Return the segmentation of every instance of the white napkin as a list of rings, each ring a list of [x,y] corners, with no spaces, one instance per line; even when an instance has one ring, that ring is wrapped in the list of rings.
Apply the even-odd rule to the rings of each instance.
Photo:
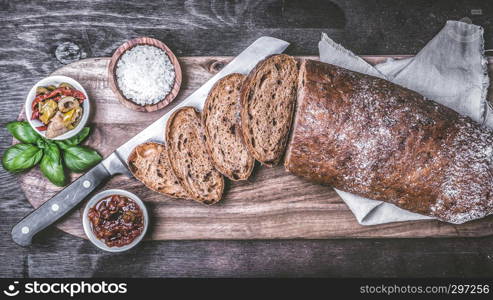
[[[489,84],[489,78],[487,72],[487,61],[484,55],[484,43],[482,27],[458,21],[448,21],[442,30],[414,57],[401,60],[388,59],[386,62],[373,66],[332,40],[324,32],[319,43],[320,60],[329,63],[351,70],[371,75],[385,79],[410,89],[453,109],[462,114],[466,115],[479,122],[493,128],[493,112],[487,103],[486,96]],[[336,190],[354,214],[361,225],[373,225],[401,221],[430,219],[432,218],[404,210],[392,204],[365,198],[342,191]]]

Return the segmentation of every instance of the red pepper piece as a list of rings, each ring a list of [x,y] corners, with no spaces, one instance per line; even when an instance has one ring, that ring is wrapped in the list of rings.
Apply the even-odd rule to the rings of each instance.
[[[31,117],[31,120],[34,120],[39,118],[39,111],[36,109],[37,110],[33,110]]]
[[[81,91],[75,90],[71,90],[72,94],[71,96],[72,96],[78,99],[82,102],[84,99],[85,101],[85,96]]]
[[[59,94],[66,89],[62,88],[58,88],[54,90],[47,94],[43,95],[44,97],[44,99],[51,98]]]
[[[32,103],[32,109],[34,110],[38,103],[42,101],[41,99],[37,98],[35,98]]]
[[[41,126],[36,127],[37,130],[42,131],[46,131],[47,130],[47,126],[45,125]]]
[[[58,95],[68,96],[72,96],[77,98],[81,96],[81,94],[83,98],[85,98],[84,94],[79,91],[70,89],[68,88],[57,88],[49,93],[41,95],[36,96],[35,101],[39,102],[40,101],[50,98],[52,98]]]

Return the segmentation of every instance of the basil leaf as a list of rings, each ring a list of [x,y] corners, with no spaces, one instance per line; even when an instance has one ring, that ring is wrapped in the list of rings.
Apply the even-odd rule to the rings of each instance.
[[[72,146],[64,149],[64,161],[66,166],[71,170],[75,172],[80,173],[92,167],[98,163],[103,159],[96,151],[86,147],[80,146]]]
[[[43,149],[44,154],[40,164],[40,168],[43,174],[54,184],[58,186],[65,186],[66,179],[62,163],[61,153],[57,145],[53,143],[46,143],[44,150]]]
[[[7,123],[6,127],[9,132],[18,140],[24,143],[35,144],[36,142],[40,137],[40,135],[32,128],[28,122],[24,121],[23,122],[19,121],[13,121],[15,122],[11,122]]]
[[[41,149],[45,149],[47,146],[47,140],[46,140],[42,138],[40,139],[38,139],[36,143],[37,147]]]
[[[5,152],[2,159],[2,164],[4,169],[11,172],[20,172],[31,168],[37,164],[41,159],[43,155],[43,151],[34,145],[28,144],[19,143],[8,148]]]
[[[90,132],[90,128],[88,127],[84,127],[78,134],[70,138],[65,140],[55,141],[59,147],[65,150],[66,148],[80,144],[89,134]]]

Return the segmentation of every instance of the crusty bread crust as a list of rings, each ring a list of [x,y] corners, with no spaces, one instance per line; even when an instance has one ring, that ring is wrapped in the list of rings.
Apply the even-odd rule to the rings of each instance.
[[[166,137],[167,148],[172,168],[180,183],[193,199],[204,204],[213,204],[221,200],[224,188],[224,180],[222,175],[216,170],[212,161],[207,151],[206,142],[206,138],[204,134],[200,113],[194,107],[182,107],[174,112],[170,117],[167,124],[165,133]]]
[[[147,187],[152,190],[174,198],[191,198],[185,190],[180,184],[171,167],[166,146],[162,144],[151,142],[147,142],[135,147],[129,156],[128,161],[128,166],[134,177],[143,183]]]
[[[207,149],[215,165],[216,169],[231,180],[235,181],[240,180],[246,180],[251,175],[255,162],[254,158],[250,156],[247,149],[242,140],[241,129],[239,122],[240,116],[240,112],[239,93],[245,76],[238,73],[233,73],[224,77],[217,82],[210,91],[205,103],[202,114],[205,134],[207,138]]]
[[[293,57],[283,54],[270,56],[259,62],[248,75],[243,84],[240,95],[241,111],[241,125],[243,141],[251,155],[262,164],[270,167],[279,163],[282,159],[289,135],[289,131],[291,127],[296,99],[296,91],[298,68],[297,62]]]
[[[484,127],[446,107],[423,97],[417,93],[384,80],[316,61],[308,60],[301,63],[297,109],[293,130],[284,165],[288,171],[317,183],[328,184],[338,189],[372,199],[385,201],[414,212],[435,217],[441,220],[457,224],[493,214],[493,131]]]

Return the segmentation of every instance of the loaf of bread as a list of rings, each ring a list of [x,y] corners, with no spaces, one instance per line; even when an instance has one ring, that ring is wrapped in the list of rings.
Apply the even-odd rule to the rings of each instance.
[[[221,199],[224,187],[224,180],[222,175],[215,168],[206,147],[206,139],[202,125],[200,113],[194,107],[182,107],[173,113],[169,119],[166,128],[166,138],[167,148],[172,168],[181,185],[192,198],[197,201],[206,204],[213,204],[217,202]]]
[[[279,163],[284,153],[291,125],[296,99],[296,91],[298,68],[297,63],[293,57],[283,54],[271,56],[260,62],[256,66],[249,74],[243,84],[240,97],[241,107],[241,124],[243,141],[251,155],[263,165],[272,166]]]
[[[219,80],[210,91],[205,103],[202,114],[207,148],[217,170],[230,179],[234,181],[241,180],[246,180],[252,172],[255,162],[254,158],[250,156],[247,149],[242,142],[240,123],[240,111],[239,94],[245,75],[234,73],[226,76]]]
[[[147,187],[150,189],[174,198],[191,198],[180,184],[171,167],[165,145],[152,142],[147,142],[134,148],[128,159],[128,166],[133,175]]]
[[[297,111],[284,165],[288,171],[317,183],[326,184],[341,190],[376,200],[382,200],[414,212],[434,217],[447,222],[459,224],[493,214],[493,131],[484,127],[446,107],[425,98],[417,93],[384,80],[316,61],[306,60],[301,63],[298,81]]]

